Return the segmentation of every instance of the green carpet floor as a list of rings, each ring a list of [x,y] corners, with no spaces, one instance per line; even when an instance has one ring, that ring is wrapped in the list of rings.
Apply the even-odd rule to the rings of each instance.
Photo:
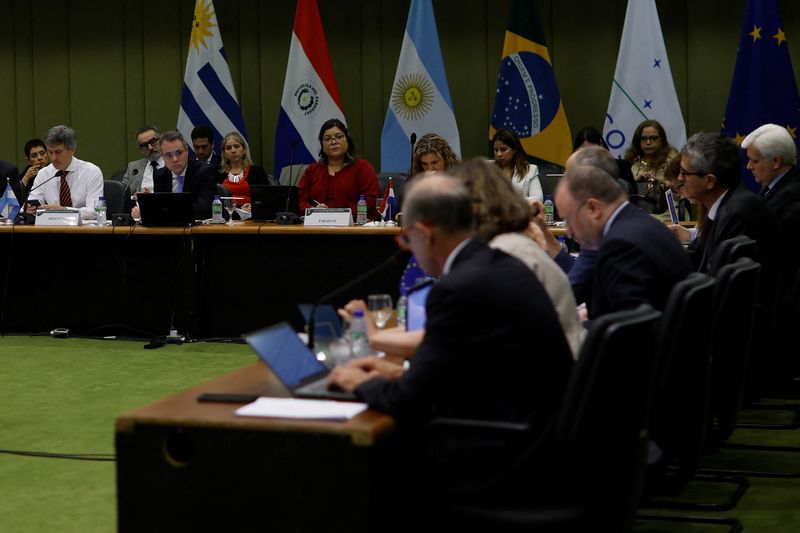
[[[114,423],[118,415],[253,362],[256,357],[247,345],[212,343],[170,345],[154,350],[142,349],[146,342],[106,341],[36,337],[2,337],[0,343],[0,449],[69,453],[114,454]],[[0,453],[0,533],[73,532],[112,532],[116,530],[115,463],[27,457]]]
[[[170,345],[154,350],[143,350],[144,342],[56,339],[45,337],[0,337],[0,449],[71,453],[114,454],[114,420],[120,414],[253,362],[256,357],[246,345],[206,343]],[[45,532],[74,533],[112,532],[116,530],[115,463],[27,457],[0,453],[0,533],[32,533]],[[746,531],[776,533],[800,532],[800,479],[751,478],[752,485],[736,509],[721,514],[741,518]],[[800,454],[729,451],[714,456],[714,466],[785,469],[800,472]],[[732,440],[800,446],[800,430],[780,431],[739,430]],[[639,533],[725,531],[717,527],[640,522],[634,530]],[[706,484],[696,486],[691,497],[715,501],[723,494]]]

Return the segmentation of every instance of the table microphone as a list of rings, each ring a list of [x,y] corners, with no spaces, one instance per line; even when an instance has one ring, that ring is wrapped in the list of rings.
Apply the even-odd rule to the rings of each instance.
[[[413,172],[414,152],[414,147],[416,143],[417,138],[417,134],[413,131],[410,136],[411,150],[411,163],[409,169],[409,173],[408,171],[409,178],[411,177]]]
[[[23,225],[30,224],[34,223],[34,215],[27,213],[27,209],[28,199],[31,193],[40,187],[59,176],[57,173],[52,176],[43,182],[31,188],[26,195],[16,219],[15,224]]]
[[[360,284],[390,267],[398,264],[405,265],[411,256],[411,252],[406,250],[399,249],[382,262],[331,292],[316,300],[312,306],[308,319],[308,347],[313,350],[314,346],[315,314],[319,305],[330,301],[349,291]]]

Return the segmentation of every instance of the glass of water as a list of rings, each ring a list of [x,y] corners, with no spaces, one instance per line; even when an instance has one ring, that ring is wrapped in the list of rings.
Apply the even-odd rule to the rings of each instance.
[[[393,309],[393,303],[391,295],[387,294],[369,294],[367,303],[368,309],[378,329],[382,330],[391,317]]]

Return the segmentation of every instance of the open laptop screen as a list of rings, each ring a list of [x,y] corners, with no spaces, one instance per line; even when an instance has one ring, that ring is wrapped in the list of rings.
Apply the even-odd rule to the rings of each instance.
[[[323,363],[319,362],[307,346],[303,344],[289,324],[284,322],[256,332],[245,339],[288,389],[293,390],[302,383],[315,375],[327,372],[327,368]]]
[[[408,292],[407,297],[406,326],[406,331],[415,331],[424,329],[426,320],[426,312],[425,307],[427,296],[434,282],[433,280],[429,280],[414,287]]]

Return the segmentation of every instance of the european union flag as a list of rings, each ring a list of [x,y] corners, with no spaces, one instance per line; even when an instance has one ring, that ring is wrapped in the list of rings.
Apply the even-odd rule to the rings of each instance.
[[[785,126],[798,143],[796,133],[800,117],[800,99],[790,59],[786,35],[780,17],[776,0],[747,0],[735,70],[721,133],[732,138],[740,145],[745,136],[763,124],[772,123]],[[744,170],[748,159],[743,157],[742,181],[755,192],[760,188],[749,171]]]
[[[512,129],[518,135],[527,154],[534,158],[563,165],[572,151],[572,139],[549,54],[539,22],[534,3],[530,0],[513,0],[511,4],[509,22],[505,38],[497,88],[489,135],[490,140],[497,129],[506,128]]]

